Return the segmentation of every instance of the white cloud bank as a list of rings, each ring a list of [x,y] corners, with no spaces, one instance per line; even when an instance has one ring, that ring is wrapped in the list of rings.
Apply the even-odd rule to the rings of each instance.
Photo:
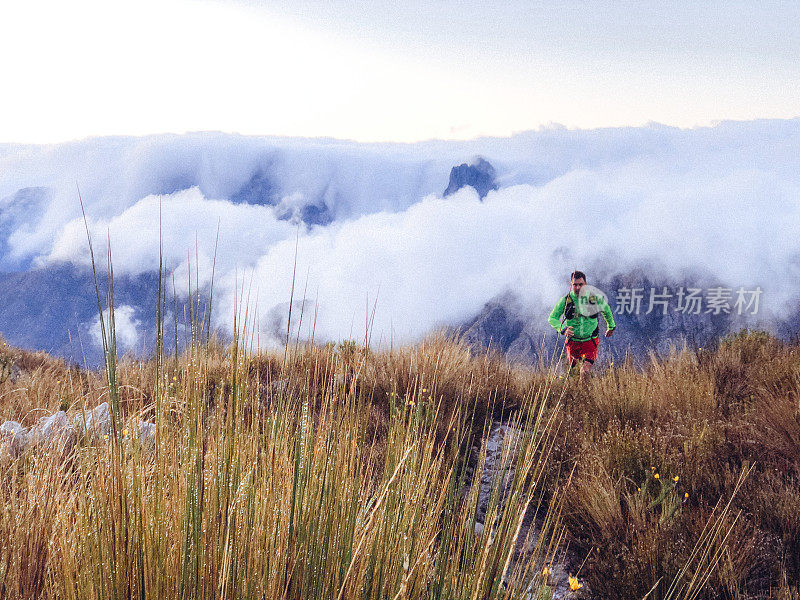
[[[484,303],[506,290],[514,291],[532,311],[553,302],[566,287],[568,273],[575,267],[587,269],[597,265],[613,273],[648,264],[652,279],[679,277],[683,271],[700,271],[729,286],[764,287],[763,305],[777,312],[799,289],[788,274],[799,269],[800,188],[777,190],[765,184],[763,174],[746,173],[675,192],[673,179],[649,180],[649,194],[641,199],[641,182],[613,174],[575,172],[539,188],[524,184],[490,193],[482,203],[470,188],[448,198],[429,197],[401,213],[371,215],[301,237],[298,250],[296,297],[303,292],[308,274],[308,298],[318,301],[317,335],[328,340],[364,336],[366,314],[378,295],[373,339],[409,341],[437,326],[462,322],[476,313]],[[272,307],[288,302],[295,248],[293,239],[276,244],[258,260],[253,274],[260,307]],[[773,211],[753,203],[744,190],[760,188],[775,200]],[[235,281],[229,277],[222,285],[228,292],[221,306],[231,306]],[[265,320],[265,338],[271,321]]]
[[[219,228],[215,291],[217,324],[231,324],[236,290],[250,291],[250,310],[258,310],[261,343],[275,343],[275,314],[285,314],[296,256],[295,300],[305,297],[316,302],[316,339],[362,338],[367,314],[378,297],[372,340],[409,341],[440,325],[457,323],[475,314],[485,302],[510,289],[533,313],[552,303],[565,288],[567,274],[575,267],[615,273],[646,265],[653,281],[697,271],[732,287],[762,285],[764,305],[779,314],[799,294],[800,263],[800,125],[799,121],[764,121],[685,131],[663,127],[586,131],[546,130],[501,140],[393,146],[255,139],[220,136],[85,142],[79,145],[27,149],[28,156],[0,150],[0,162],[18,169],[0,176],[0,197],[9,198],[19,188],[41,185],[54,189],[54,201],[11,224],[8,244],[40,265],[64,260],[86,263],[84,224],[69,207],[71,168],[87,179],[89,224],[97,250],[110,234],[116,273],[138,273],[158,268],[160,206],[164,255],[179,284],[199,269],[201,283],[209,281],[218,224]],[[229,200],[259,169],[267,173],[284,202],[323,199],[336,219],[329,225],[305,229],[277,219],[272,207],[237,204]],[[496,166],[502,188],[480,201],[471,188],[442,199],[450,167],[480,153]]]
[[[269,207],[232,203],[228,201],[206,199],[196,187],[163,196],[148,196],[108,220],[89,219],[89,228],[96,254],[95,260],[101,270],[105,265],[107,239],[111,240],[112,260],[116,274],[136,274],[159,269],[159,253],[162,248],[165,268],[187,275],[190,262],[193,270],[199,261],[200,285],[209,284],[215,257],[221,272],[228,272],[267,252],[274,244],[293,235],[297,228],[287,221],[277,220]],[[52,244],[49,254],[39,262],[43,264],[59,262],[73,262],[90,266],[85,224],[82,219],[74,219],[64,225]]]

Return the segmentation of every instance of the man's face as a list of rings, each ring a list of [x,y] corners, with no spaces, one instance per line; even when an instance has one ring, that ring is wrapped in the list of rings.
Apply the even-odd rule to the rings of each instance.
[[[579,294],[583,286],[587,284],[584,278],[578,278],[576,279],[572,279],[572,289],[575,294]]]

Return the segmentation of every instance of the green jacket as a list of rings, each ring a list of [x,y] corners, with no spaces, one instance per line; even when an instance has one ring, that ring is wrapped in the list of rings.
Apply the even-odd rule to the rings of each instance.
[[[566,296],[561,298],[552,311],[548,319],[549,324],[559,332],[563,334],[567,327],[572,326],[574,330],[572,339],[579,342],[597,338],[599,334],[598,319],[581,315],[576,308],[574,318],[565,320],[562,324],[561,319],[566,307]],[[607,330],[614,329],[616,326],[611,308],[606,301],[600,301],[601,313],[605,321]],[[571,290],[569,295],[573,303],[577,301],[577,295]]]

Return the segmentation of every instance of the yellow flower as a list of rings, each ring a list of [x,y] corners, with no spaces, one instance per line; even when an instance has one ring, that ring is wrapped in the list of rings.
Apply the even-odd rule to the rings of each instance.
[[[426,387],[425,389],[424,387],[422,390],[422,393],[426,393],[427,391]]]
[[[103,438],[104,440],[108,440],[109,437],[108,434],[104,434]]]
[[[688,499],[689,495],[688,492],[685,492],[684,497],[684,499]]]
[[[172,377],[173,381],[176,381],[177,379],[177,377],[175,376]]]
[[[568,578],[569,585],[571,591],[576,591],[582,587],[584,586],[579,582],[577,577],[574,577],[570,575]]]
[[[641,487],[638,487],[637,490],[639,492],[641,492]]]
[[[659,479],[660,477],[661,476],[657,473],[655,473],[654,476],[655,479]]]
[[[550,571],[550,567],[544,567],[546,568],[542,569],[542,576],[543,574],[546,578],[552,571]]]
[[[128,431],[127,428],[125,428],[122,430],[123,436],[127,436],[128,435]]]
[[[678,477],[677,475],[673,477],[673,481],[677,483],[679,480],[679,475]]]

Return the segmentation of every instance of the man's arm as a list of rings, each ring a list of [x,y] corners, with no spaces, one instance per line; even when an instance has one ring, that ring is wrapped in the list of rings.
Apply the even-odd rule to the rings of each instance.
[[[565,299],[563,296],[558,302],[549,316],[548,321],[549,324],[560,333],[562,325],[560,319],[564,312],[565,306]]]
[[[616,324],[614,319],[612,310],[611,310],[610,306],[606,300],[603,304],[602,310],[602,314],[606,324],[606,330],[608,331],[612,330],[616,328]]]

